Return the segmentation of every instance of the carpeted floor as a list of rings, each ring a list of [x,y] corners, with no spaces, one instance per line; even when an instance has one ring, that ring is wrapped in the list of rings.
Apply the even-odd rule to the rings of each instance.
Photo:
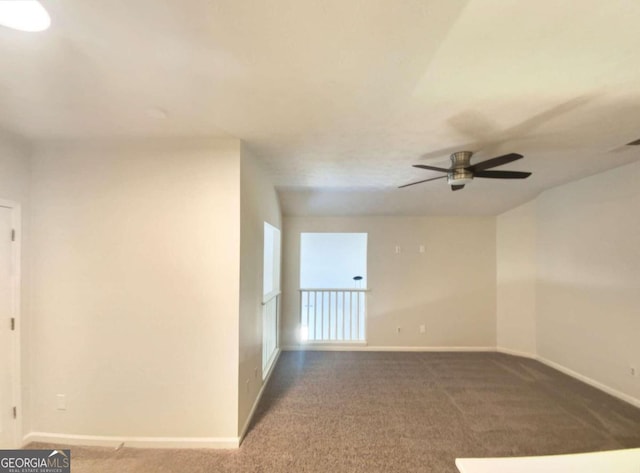
[[[640,447],[640,410],[633,407],[532,360],[493,353],[285,352],[281,356],[255,416],[252,428],[239,450],[171,450],[72,448],[72,469],[73,473],[188,472],[432,472],[455,473],[455,457],[512,456],[554,454]],[[31,448],[46,448],[45,444],[31,444]]]

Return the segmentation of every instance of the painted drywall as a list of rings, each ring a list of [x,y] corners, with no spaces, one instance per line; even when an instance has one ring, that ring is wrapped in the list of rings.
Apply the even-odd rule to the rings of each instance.
[[[20,426],[22,432],[29,432],[31,423],[31,412],[29,408],[29,399],[31,394],[30,375],[30,347],[27,335],[30,322],[29,302],[30,288],[29,284],[30,232],[29,218],[30,202],[29,196],[30,186],[30,169],[29,162],[30,148],[29,144],[19,138],[0,131],[0,199],[19,204],[21,216],[21,231],[17,236],[20,242],[21,251],[20,312],[20,319],[17,327],[20,332],[21,363],[20,371],[22,394],[22,399],[16,401],[20,407]]]
[[[232,438],[237,436],[238,332],[240,196],[240,143],[236,140],[223,140],[200,144],[125,144],[112,146],[43,144],[32,158],[32,271],[33,431],[65,434],[140,437]],[[66,395],[66,410],[57,410],[57,394]]]
[[[282,226],[281,214],[277,195],[273,186],[258,161],[243,146],[241,166],[241,237],[239,323],[239,375],[237,379],[238,389],[238,428],[241,433],[262,386],[262,317],[263,283],[264,221],[281,230]]]
[[[537,199],[537,250],[538,278],[536,303],[537,319],[537,351],[540,356],[634,398],[640,400],[640,374],[634,377],[630,375],[630,366],[640,369],[640,246],[637,239],[640,234],[640,162],[606,172],[547,191]]]
[[[282,345],[293,346],[299,343],[299,292],[300,232],[368,232],[368,285],[371,291],[368,295],[367,345],[383,347],[493,347],[496,343],[496,284],[495,217],[374,217],[344,218],[284,217],[284,232]],[[424,324],[427,332],[420,333],[419,327]],[[418,252],[421,245],[426,249],[424,253]],[[399,255],[394,249],[400,247]]]
[[[534,200],[497,217],[496,241],[497,305],[497,347],[515,352],[531,355],[536,354],[536,204]]]
[[[29,187],[29,160],[30,148],[27,142],[25,142],[14,136],[0,132],[0,199],[9,200],[19,203],[23,205],[28,203]]]

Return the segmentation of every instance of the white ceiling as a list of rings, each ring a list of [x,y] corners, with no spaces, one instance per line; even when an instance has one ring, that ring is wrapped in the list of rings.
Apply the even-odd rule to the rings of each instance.
[[[52,16],[52,29],[32,35],[0,28],[0,127],[33,140],[87,138],[232,136],[242,138],[271,171],[287,214],[342,215],[364,214],[431,215],[494,215],[532,198],[546,188],[640,159],[640,148],[619,148],[640,136],[640,3],[636,0],[541,0],[527,3],[520,0],[240,0],[42,0]],[[410,167],[415,163],[446,164],[449,152],[465,149],[477,151],[477,161],[511,151],[524,154],[526,158],[504,168],[534,172],[527,181],[477,180],[453,194],[442,180],[398,190],[397,185],[438,175]],[[168,111],[167,120],[149,116],[153,106]]]

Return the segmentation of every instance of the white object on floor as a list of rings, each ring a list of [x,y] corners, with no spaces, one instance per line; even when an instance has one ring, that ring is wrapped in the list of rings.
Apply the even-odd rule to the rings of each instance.
[[[569,472],[592,473],[640,473],[640,448],[632,449],[574,454],[546,456],[491,458],[458,458],[455,462],[458,469],[461,473],[563,473]]]

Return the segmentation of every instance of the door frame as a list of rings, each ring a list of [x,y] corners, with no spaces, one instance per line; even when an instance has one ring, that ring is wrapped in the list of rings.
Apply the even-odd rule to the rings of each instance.
[[[21,215],[21,207],[19,203],[12,201],[0,199],[0,207],[8,208],[11,212],[11,219],[12,227],[15,231],[15,239],[12,243],[11,247],[12,251],[11,259],[13,267],[11,294],[12,294],[12,316],[15,320],[15,330],[12,343],[12,360],[11,367],[12,371],[11,375],[13,404],[17,409],[17,414],[13,428],[13,448],[18,448],[22,446],[22,417],[21,360],[21,256],[21,239],[22,234]]]

